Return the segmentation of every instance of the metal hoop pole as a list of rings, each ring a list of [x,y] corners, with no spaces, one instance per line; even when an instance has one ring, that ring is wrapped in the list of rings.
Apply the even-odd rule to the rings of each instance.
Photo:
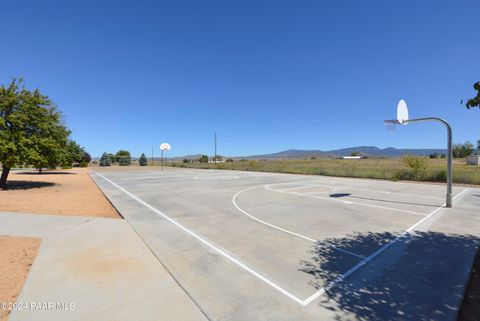
[[[448,150],[447,161],[447,186],[446,203],[446,207],[451,208],[452,206],[452,159],[453,155],[452,150],[452,131],[451,127],[447,121],[443,119],[435,117],[430,117],[426,118],[410,119],[402,122],[405,124],[417,122],[432,121],[436,121],[442,123],[447,129],[447,146]]]

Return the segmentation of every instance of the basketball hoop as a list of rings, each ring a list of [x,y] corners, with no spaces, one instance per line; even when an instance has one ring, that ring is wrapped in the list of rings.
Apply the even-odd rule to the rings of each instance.
[[[384,121],[385,128],[389,131],[392,132],[396,130],[396,126],[400,124],[402,124],[397,120],[388,120]]]
[[[434,121],[442,123],[446,127],[447,131],[447,146],[448,150],[447,161],[447,189],[445,206],[448,208],[452,208],[452,172],[453,168],[452,159],[452,131],[451,127],[448,122],[441,118],[435,117],[426,117],[422,118],[410,119],[407,105],[404,100],[400,100],[397,106],[397,119],[393,120],[385,120],[384,123],[385,126],[388,131],[394,131],[397,125],[406,125],[411,123],[415,123],[429,121]]]
[[[171,148],[170,144],[166,143],[162,143],[160,146],[160,149],[163,151],[169,151]]]

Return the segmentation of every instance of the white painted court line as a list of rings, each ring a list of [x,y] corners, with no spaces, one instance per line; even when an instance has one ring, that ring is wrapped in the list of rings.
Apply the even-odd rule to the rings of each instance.
[[[254,186],[243,190],[236,193],[232,198],[232,202],[235,207],[241,212],[245,215],[258,222],[262,224],[285,233],[295,236],[300,238],[314,243],[319,242],[319,240],[285,229],[267,222],[260,219],[250,214],[244,210],[237,204],[236,199],[243,192],[257,188],[262,187],[263,186]],[[339,248],[331,244],[322,241],[322,243],[339,251],[362,259],[366,257],[363,256],[350,251]]]
[[[283,189],[279,189],[278,191],[286,192],[299,190],[300,189],[305,189],[313,187],[325,187],[330,188],[330,191],[320,192],[316,192],[319,193],[333,193],[336,189],[336,187],[327,185],[319,184],[315,184],[311,185],[304,185],[296,187]]]
[[[447,204],[444,203],[429,214],[410,227],[397,237],[390,242],[387,243],[368,257],[363,257],[363,260],[328,284],[324,287],[320,289],[302,302],[303,307],[307,305],[322,295],[328,290],[346,278],[389,248],[400,239],[412,231],[421,224],[430,218]],[[261,186],[254,186],[239,192],[234,196],[232,200],[236,208],[249,217],[261,223],[286,233],[297,236],[301,238],[315,242],[314,239],[288,230],[281,228],[257,218],[251,215],[239,207],[236,203],[236,197],[243,192],[249,190],[261,187]],[[451,199],[454,200],[468,190],[468,187]],[[331,245],[334,249],[342,250],[332,245]],[[356,256],[356,254],[352,253],[351,254]],[[348,250],[343,252],[349,252]]]
[[[349,270],[341,275],[333,281],[304,300],[302,300],[265,277],[216,246],[212,244],[195,233],[177,222],[131,193],[104,176],[98,173],[95,173],[142,205],[148,208],[157,214],[170,222],[186,233],[193,237],[203,244],[215,251],[251,274],[264,282],[302,306],[305,306],[312,302],[323,294],[328,290],[365,265],[383,252],[404,236],[412,231],[418,226],[430,218],[446,205],[444,204],[416,223],[409,228],[399,236],[390,242],[386,244],[369,256],[365,258],[360,262]],[[469,189],[467,188],[455,196],[453,200]],[[251,189],[256,188],[259,186],[257,186],[249,188]],[[259,220],[253,217],[252,218]]]
[[[334,280],[305,300],[304,301],[305,305],[313,301],[321,295],[326,291],[331,288],[368,263],[392,246],[396,242],[412,232],[413,230],[436,214],[436,213],[446,205],[446,202],[425,217],[410,227],[397,237],[390,242],[386,244],[369,256],[364,259],[349,270]],[[467,188],[461,192],[456,195],[452,200],[453,200],[460,196],[469,189]]]
[[[428,215],[428,213],[406,210],[395,208],[377,205],[348,200],[339,199],[328,197],[328,198],[313,194],[299,193],[291,193],[292,195],[303,196],[311,197],[321,199],[336,201],[346,204],[352,204],[356,205],[369,207],[383,209],[391,211],[402,212],[424,217],[424,216]],[[374,201],[376,200],[371,200]]]
[[[170,179],[163,181],[159,179],[152,179],[148,180],[141,178],[134,177],[133,179],[137,181],[140,180],[143,184],[154,183],[167,183],[181,181],[192,181],[192,178],[178,178]],[[119,183],[126,184],[131,184],[132,182],[132,178],[127,179],[129,180],[121,179],[120,178]]]
[[[205,175],[201,175],[193,177],[193,179],[204,180],[225,180],[236,179],[240,179],[240,176],[236,175],[226,175],[228,174],[222,175],[213,175],[203,174]]]
[[[311,187],[321,186],[322,187],[324,186],[332,189],[330,193],[337,191],[351,190],[355,190],[387,194],[401,195],[405,196],[423,198],[443,201],[445,198],[427,196],[415,194],[402,193],[402,192],[378,190],[364,188],[360,187],[350,186],[334,186],[323,184],[305,184],[293,182],[291,183],[280,183],[274,185],[279,185],[283,184],[288,185],[302,185],[296,187],[284,189],[279,189],[276,191],[285,191],[285,192],[298,190],[301,189],[305,189]],[[316,192],[318,194],[329,193],[327,192]],[[316,194],[314,193],[307,193],[310,194]]]
[[[345,187],[338,187],[339,190],[344,190],[342,189],[349,190],[349,189],[356,190],[368,191],[372,192],[390,194],[398,195],[402,195],[411,197],[415,197],[429,199],[439,200],[443,201],[445,199],[443,198],[437,197],[433,197],[416,194],[411,194],[393,191],[385,191],[373,190],[365,188],[352,187],[348,186],[343,186]]]
[[[294,295],[288,291],[279,286],[272,281],[257,272],[240,261],[216,246],[212,244],[194,232],[180,224],[152,206],[142,200],[138,197],[123,188],[104,176],[98,173],[95,174],[98,175],[118,189],[126,194],[139,203],[176,226],[183,231],[196,239],[200,242],[232,262],[243,269],[251,274],[269,285],[273,288],[291,299],[301,305],[305,307],[304,301]]]
[[[351,186],[340,186],[342,187],[337,187],[337,189],[342,190],[342,188],[347,189],[365,191],[373,192],[377,193],[390,194],[393,192],[387,191],[383,191],[370,189],[357,187]]]
[[[437,197],[433,197],[416,194],[411,194],[399,192],[390,192],[391,194],[398,195],[406,196],[411,197],[416,197],[420,198],[429,199],[440,201],[442,201],[446,198]]]
[[[317,195],[307,194],[295,192],[284,192],[281,190],[272,189],[271,186],[275,186],[277,184],[268,184],[263,187],[270,191],[292,195],[298,196],[315,198],[320,199],[331,201],[338,202],[345,204],[351,204],[368,207],[375,208],[383,209],[387,210],[407,213],[422,216],[428,215],[427,213],[423,213],[414,211],[404,210],[401,209],[382,206],[364,203],[359,202],[342,200],[330,197],[325,197]]]

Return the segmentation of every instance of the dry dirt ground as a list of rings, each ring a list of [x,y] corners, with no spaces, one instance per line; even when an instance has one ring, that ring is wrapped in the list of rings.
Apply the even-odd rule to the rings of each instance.
[[[0,321],[6,321],[13,303],[14,303],[23,285],[34,259],[37,254],[40,243],[40,238],[0,236]]]
[[[7,190],[0,190],[0,211],[39,214],[70,215],[120,218],[118,213],[103,195],[95,184],[87,174],[87,169],[78,169],[55,171],[49,171],[39,174],[35,171],[19,171],[10,174],[7,184]]]
[[[35,171],[22,171],[10,173],[6,190],[0,190],[0,211],[7,212],[77,216],[90,216],[114,218],[121,218],[118,213],[101,192],[88,175],[87,169],[71,169],[73,170],[50,171],[40,174]],[[13,303],[20,292],[40,245],[40,239],[32,238],[0,236],[0,303]],[[0,321],[7,320],[9,311],[0,308]]]

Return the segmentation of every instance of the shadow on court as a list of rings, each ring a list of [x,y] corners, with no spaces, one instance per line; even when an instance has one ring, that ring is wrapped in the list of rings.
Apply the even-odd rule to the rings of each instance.
[[[326,291],[318,304],[336,313],[335,321],[351,320],[351,313],[359,320],[403,320],[455,320],[473,262],[474,254],[478,247],[480,239],[470,235],[447,234],[434,232],[417,232],[399,240],[377,257]],[[317,289],[346,271],[342,260],[343,254],[333,248],[318,242],[311,251],[312,256],[310,260],[301,262],[300,271],[313,275],[315,279],[310,284]],[[371,244],[381,244],[395,236],[390,233],[361,233],[342,238],[328,239],[329,243],[346,250],[357,253],[359,246]]]

